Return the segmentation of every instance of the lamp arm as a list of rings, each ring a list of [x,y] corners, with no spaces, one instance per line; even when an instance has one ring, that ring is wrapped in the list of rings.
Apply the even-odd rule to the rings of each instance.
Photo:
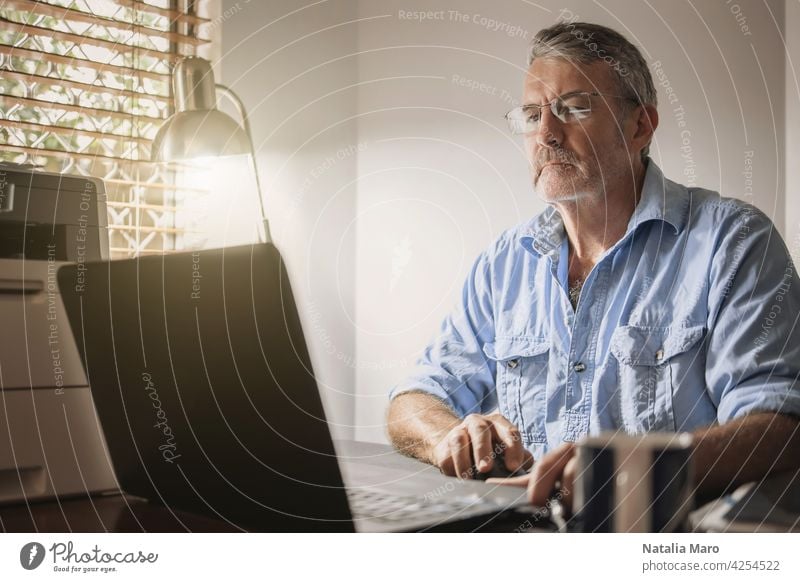
[[[259,199],[258,205],[264,230],[264,236],[265,242],[270,243],[272,242],[269,224],[266,214],[262,192],[260,177],[255,151],[252,133],[246,109],[242,101],[234,91],[225,85],[216,84],[215,88],[234,105],[241,119],[244,131],[248,139],[250,150],[250,158],[255,178],[257,194]]]

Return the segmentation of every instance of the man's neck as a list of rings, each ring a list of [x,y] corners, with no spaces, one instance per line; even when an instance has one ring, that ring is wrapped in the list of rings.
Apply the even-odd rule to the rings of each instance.
[[[589,266],[594,264],[601,255],[619,241],[624,235],[631,217],[641,197],[646,167],[639,162],[629,175],[621,179],[615,184],[609,184],[604,192],[567,202],[558,202],[554,203],[562,218],[570,244],[570,262]]]

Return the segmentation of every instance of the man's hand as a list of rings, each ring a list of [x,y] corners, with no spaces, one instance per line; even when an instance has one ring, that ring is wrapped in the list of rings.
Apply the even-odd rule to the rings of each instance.
[[[432,449],[429,456],[431,462],[447,475],[468,479],[476,477],[476,472],[485,473],[491,470],[495,463],[503,462],[507,471],[514,471],[520,468],[529,468],[533,461],[532,456],[523,446],[519,430],[508,420],[499,414],[485,415],[471,414],[451,429]]]
[[[758,480],[773,472],[786,471],[797,471],[800,465],[800,421],[796,417],[779,413],[766,412],[750,414],[725,424],[699,429],[693,432],[694,441],[692,459],[695,484],[695,493],[711,498],[726,490],[747,482]],[[567,442],[540,458],[529,475],[505,479],[489,479],[488,482],[527,487],[530,504],[543,507],[556,488],[556,483],[560,481],[559,499],[567,508],[571,508],[577,464],[575,444]]]
[[[468,479],[478,477],[477,473],[487,473],[501,459],[508,471],[529,468],[533,461],[532,455],[524,449],[520,432],[510,421],[498,414],[484,415],[472,414],[462,420],[443,400],[423,392],[408,392],[400,395],[392,400],[388,411],[387,426],[391,442],[399,452],[437,466],[444,474]]]
[[[532,472],[527,475],[505,479],[489,479],[488,482],[501,484],[527,487],[529,502],[535,506],[545,506],[552,493],[558,495],[561,502],[567,509],[571,508],[572,498],[576,469],[575,444],[567,441],[548,453],[536,462]],[[557,483],[560,483],[559,490],[555,492]]]

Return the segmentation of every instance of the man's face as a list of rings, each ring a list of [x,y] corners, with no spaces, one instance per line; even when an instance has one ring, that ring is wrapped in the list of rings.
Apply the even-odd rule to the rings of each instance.
[[[531,167],[532,181],[539,196],[547,202],[563,202],[588,197],[599,200],[605,197],[606,189],[631,175],[632,156],[639,156],[638,152],[632,152],[626,137],[630,135],[620,114],[625,104],[623,100],[610,97],[596,96],[591,98],[592,112],[587,118],[569,123],[563,123],[547,108],[542,109],[539,129],[525,135],[525,144]],[[542,105],[562,95],[578,91],[594,92],[610,95],[619,95],[619,90],[614,81],[614,73],[605,62],[599,61],[589,65],[573,64],[565,60],[545,58],[535,60],[529,69],[524,86],[524,103]]]

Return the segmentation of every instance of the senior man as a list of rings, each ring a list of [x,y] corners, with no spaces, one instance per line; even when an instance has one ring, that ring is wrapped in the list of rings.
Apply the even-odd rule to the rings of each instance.
[[[697,492],[708,493],[800,465],[800,389],[797,380],[800,369],[800,286],[787,248],[770,220],[754,207],[707,190],[684,186],[666,179],[647,153],[658,122],[656,93],[648,67],[637,48],[613,30],[591,23],[561,22],[538,33],[532,43],[522,105],[507,115],[512,131],[524,137],[534,188],[549,207],[529,222],[504,232],[474,263],[458,303],[408,379],[392,390],[388,418],[389,435],[398,450],[438,466],[446,474],[467,478],[490,471],[502,449],[505,468],[535,467],[514,483],[527,485],[532,504],[544,504],[558,482],[569,495],[574,474],[574,442],[586,435],[619,430],[630,434],[687,431],[694,433],[693,460]]]

